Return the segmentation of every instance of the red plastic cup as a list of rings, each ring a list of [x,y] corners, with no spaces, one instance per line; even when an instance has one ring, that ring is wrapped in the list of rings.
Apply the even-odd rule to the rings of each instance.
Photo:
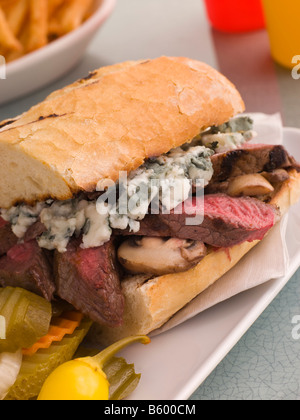
[[[261,0],[205,0],[208,16],[212,26],[216,29],[225,32],[232,33],[253,31],[265,28],[265,22],[263,8]]]

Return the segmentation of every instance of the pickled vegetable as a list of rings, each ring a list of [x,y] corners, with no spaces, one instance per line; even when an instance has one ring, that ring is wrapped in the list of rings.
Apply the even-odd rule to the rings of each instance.
[[[103,366],[103,371],[106,375],[108,381],[110,385],[109,396],[109,400],[122,400],[128,397],[137,387],[140,381],[141,375],[135,372],[134,364],[128,364],[124,358],[118,357],[114,357],[110,360]],[[95,349],[88,349],[84,347],[80,347],[76,353],[74,358],[80,358],[89,356],[92,357],[98,354],[99,350]]]
[[[72,335],[68,335],[63,338],[61,342],[57,343],[53,343],[49,349],[42,349],[32,356],[24,356],[20,372],[16,381],[10,390],[5,400],[28,400],[37,397],[47,377],[60,365],[70,360],[71,360],[77,349],[90,329],[92,322],[88,320],[83,320],[80,326]]]
[[[38,401],[90,401],[109,400],[109,384],[104,374],[93,368],[83,361],[81,360],[72,360],[59,366],[46,380],[38,397]]]
[[[31,347],[35,342],[48,333],[49,328],[52,315],[52,311],[51,304],[43,298],[25,290],[20,288],[8,287],[0,290],[0,314],[5,318],[6,324],[6,340],[0,340],[0,353],[4,352],[15,353],[18,349]]]
[[[150,339],[146,336],[131,336],[123,339],[105,349],[100,353],[95,356],[76,359],[63,364],[53,371],[44,384],[39,395],[38,400],[45,401],[49,401],[66,400],[70,401],[81,400],[109,400],[109,391],[110,385],[103,370],[104,365],[108,363],[116,354],[130,344],[137,342],[144,344],[150,344]]]
[[[29,356],[33,356],[39,349],[46,349],[50,347],[53,342],[59,342],[67,335],[71,335],[79,326],[83,318],[83,314],[74,311],[65,313],[60,317],[54,317],[51,322],[49,330],[47,335],[43,337],[39,340],[31,347],[27,349],[23,349],[23,355]]]
[[[18,376],[21,367],[22,361],[22,353],[20,349],[15,353],[4,353],[0,354],[0,400],[4,399],[8,392],[15,382]]]
[[[118,358],[114,357],[104,366],[103,370],[107,377],[108,381],[110,385],[110,389],[109,400],[122,400],[128,397],[137,387],[140,381],[141,374],[135,374],[134,364],[128,364],[124,358]]]

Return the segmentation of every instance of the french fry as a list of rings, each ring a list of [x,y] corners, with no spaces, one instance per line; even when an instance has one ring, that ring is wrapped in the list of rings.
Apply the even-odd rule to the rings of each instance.
[[[29,24],[24,24],[19,35],[19,40],[23,46],[23,50],[21,51],[11,51],[6,54],[6,60],[8,63],[16,60],[24,56],[27,52],[27,47],[29,40]]]
[[[9,25],[3,10],[4,9],[0,8],[0,46],[5,49],[16,51],[22,51],[23,48],[21,44],[18,40],[14,35]]]
[[[13,2],[7,10],[6,14],[8,23],[13,33],[16,37],[19,35],[23,25],[25,21],[26,16],[29,9],[29,5],[28,0],[18,0]]]
[[[5,12],[7,11],[5,10],[11,6],[11,4],[18,2],[17,1],[19,0],[0,0],[0,6],[4,11]]]
[[[48,0],[29,0],[29,8],[30,12],[29,23],[29,40],[27,46],[27,51],[30,52],[40,48],[44,46],[48,43],[48,36],[47,38],[48,30]]]
[[[53,40],[64,35],[77,28],[88,18],[92,11],[92,6],[95,0],[0,0],[0,55],[4,56],[7,62],[12,61],[21,57],[25,54],[38,49],[46,45]]]
[[[61,6],[67,1],[65,0],[48,0],[48,15],[50,19],[53,15],[59,8]]]
[[[6,62],[9,63],[18,59],[24,56],[25,54],[24,50],[22,51],[11,51],[6,53]]]

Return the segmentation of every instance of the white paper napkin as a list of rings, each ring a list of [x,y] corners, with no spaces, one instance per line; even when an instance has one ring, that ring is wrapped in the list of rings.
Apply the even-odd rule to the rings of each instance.
[[[269,115],[261,113],[249,113],[244,115],[250,116],[254,122],[254,131],[257,131],[258,137],[251,142],[256,143],[274,145],[279,145],[283,143],[283,127],[281,115],[280,113]]]
[[[154,336],[166,331],[182,323],[209,308],[240,293],[262,284],[272,279],[278,278],[285,275],[288,269],[289,259],[286,243],[286,233],[288,218],[287,214],[279,224],[274,227],[267,236],[244,257],[237,265],[210,287],[202,293],[176,314],[162,327],[151,334]],[[283,131],[282,122],[280,114],[271,115],[259,114],[246,114],[253,118],[258,136],[253,142],[267,144],[282,144],[283,140]]]

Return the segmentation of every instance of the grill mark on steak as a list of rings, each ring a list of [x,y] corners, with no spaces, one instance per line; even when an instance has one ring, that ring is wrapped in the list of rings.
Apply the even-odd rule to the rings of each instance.
[[[230,178],[242,175],[258,173],[265,171],[270,172],[276,169],[287,168],[296,168],[300,173],[300,166],[288,153],[284,147],[280,145],[276,146],[253,144],[249,144],[240,149],[224,153],[215,154],[211,158],[212,164],[213,162],[214,174],[210,184],[217,182],[223,182]]]
[[[66,252],[62,254],[55,252],[54,265],[55,278],[58,296],[71,304],[77,309],[99,324],[106,325],[113,327],[119,326],[123,323],[124,304],[125,304],[118,271],[115,248],[113,240],[105,244],[101,247],[85,249],[80,248],[81,239],[71,239]]]
[[[236,151],[231,151],[227,153],[226,154],[222,160],[220,168],[217,176],[216,171],[215,170],[214,175],[213,179],[218,176],[218,180],[225,180],[231,176],[232,170],[238,160],[242,158],[243,155],[245,155],[245,151],[241,150],[234,150]],[[213,165],[215,159],[212,158]]]
[[[49,301],[52,301],[55,290],[53,279],[52,265],[50,264],[49,259],[45,252],[39,247],[36,241],[32,241],[22,244],[17,244],[10,249],[7,254],[0,259],[0,283],[2,287],[20,287],[42,296]]]
[[[276,169],[281,168],[292,166],[292,164],[286,151],[283,147],[276,147],[270,151],[269,156],[269,162],[266,163],[263,170],[269,172],[270,172]]]

